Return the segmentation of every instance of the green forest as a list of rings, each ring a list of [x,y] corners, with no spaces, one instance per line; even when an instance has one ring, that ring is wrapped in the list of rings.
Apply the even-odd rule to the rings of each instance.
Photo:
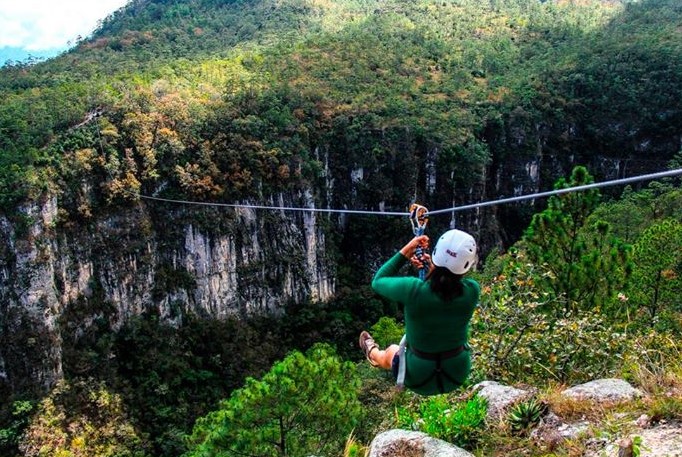
[[[0,70],[0,219],[17,228],[8,247],[31,243],[33,222],[25,207],[55,196],[59,209],[52,230],[61,236],[95,230],[100,219],[128,215],[145,204],[172,231],[173,217],[195,217],[202,227],[230,231],[208,210],[186,214],[142,200],[141,196],[209,203],[270,202],[279,194],[300,195],[310,191],[316,207],[404,210],[412,199],[435,209],[500,198],[515,192],[509,167],[537,163],[539,190],[571,187],[608,179],[682,167],[682,4],[677,0],[416,0],[132,0],[66,53],[47,61],[7,62]],[[586,449],[587,439],[552,446],[534,443],[527,433],[541,403],[569,418],[598,417],[611,435],[627,418],[646,413],[656,421],[682,421],[682,190],[679,177],[615,188],[569,193],[536,202],[461,215],[486,249],[473,276],[482,286],[481,300],[469,330],[475,365],[466,386],[450,394],[426,398],[395,390],[391,376],[372,369],[357,346],[358,332],[369,328],[381,346],[398,341],[403,332],[402,304],[382,300],[369,287],[374,270],[412,236],[405,221],[352,216],[343,227],[333,216],[322,222],[336,269],[336,290],[332,300],[281,303],[279,313],[210,319],[190,314],[169,323],[152,306],[113,329],[107,319],[115,312],[98,287],[71,303],[54,323],[62,332],[64,378],[51,388],[0,389],[0,456],[17,457],[363,456],[376,433],[396,427],[421,430],[480,456],[580,456]],[[605,410],[556,400],[562,387],[602,377],[621,377],[651,395],[620,410]],[[519,406],[502,424],[485,424],[486,403],[466,393],[483,379],[539,388],[533,402]],[[163,267],[156,273],[154,289],[192,288],[194,279],[185,271]],[[38,344],[5,331],[6,304],[0,304],[0,345]],[[435,216],[426,233],[434,240],[449,222]],[[0,256],[10,260],[18,255],[0,243]],[[351,178],[357,168],[365,171],[360,184]],[[153,228],[140,226],[140,240]],[[102,248],[116,250],[116,239]],[[77,325],[90,318],[85,332]]]

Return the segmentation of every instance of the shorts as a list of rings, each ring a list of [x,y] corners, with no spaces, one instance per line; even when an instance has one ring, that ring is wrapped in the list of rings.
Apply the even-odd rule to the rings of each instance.
[[[397,351],[392,360],[391,370],[393,375],[394,379],[397,380],[398,374],[399,365],[400,361],[400,357],[398,352]]]

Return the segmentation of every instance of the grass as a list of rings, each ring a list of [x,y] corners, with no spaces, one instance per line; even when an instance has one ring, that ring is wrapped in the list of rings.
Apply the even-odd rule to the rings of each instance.
[[[663,421],[682,421],[682,395],[655,397],[648,402],[648,407],[647,412],[653,424]]]

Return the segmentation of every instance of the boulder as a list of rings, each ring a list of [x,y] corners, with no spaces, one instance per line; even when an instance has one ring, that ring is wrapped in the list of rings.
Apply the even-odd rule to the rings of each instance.
[[[487,416],[488,420],[497,420],[501,419],[511,406],[530,397],[532,392],[504,385],[494,381],[484,381],[475,385],[473,389],[480,396],[487,399],[488,403],[488,409]]]
[[[575,399],[584,400],[582,399],[591,400],[600,403],[612,403],[629,401],[644,395],[641,391],[632,387],[626,380],[606,378],[592,381],[566,389],[562,393],[563,396]]]
[[[420,432],[397,429],[393,429],[379,434],[375,437],[370,445],[369,457],[474,457],[472,454],[454,445],[432,437],[424,433]]]

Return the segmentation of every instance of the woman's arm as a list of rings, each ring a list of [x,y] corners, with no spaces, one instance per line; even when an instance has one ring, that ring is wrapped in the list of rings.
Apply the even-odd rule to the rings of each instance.
[[[383,296],[392,300],[403,301],[406,299],[409,292],[414,286],[414,282],[420,280],[410,277],[398,277],[397,275],[401,267],[405,265],[410,258],[413,257],[418,246],[424,246],[428,244],[428,237],[424,236],[419,236],[412,239],[397,253],[382,266],[376,273],[372,282],[372,287],[374,291]]]

